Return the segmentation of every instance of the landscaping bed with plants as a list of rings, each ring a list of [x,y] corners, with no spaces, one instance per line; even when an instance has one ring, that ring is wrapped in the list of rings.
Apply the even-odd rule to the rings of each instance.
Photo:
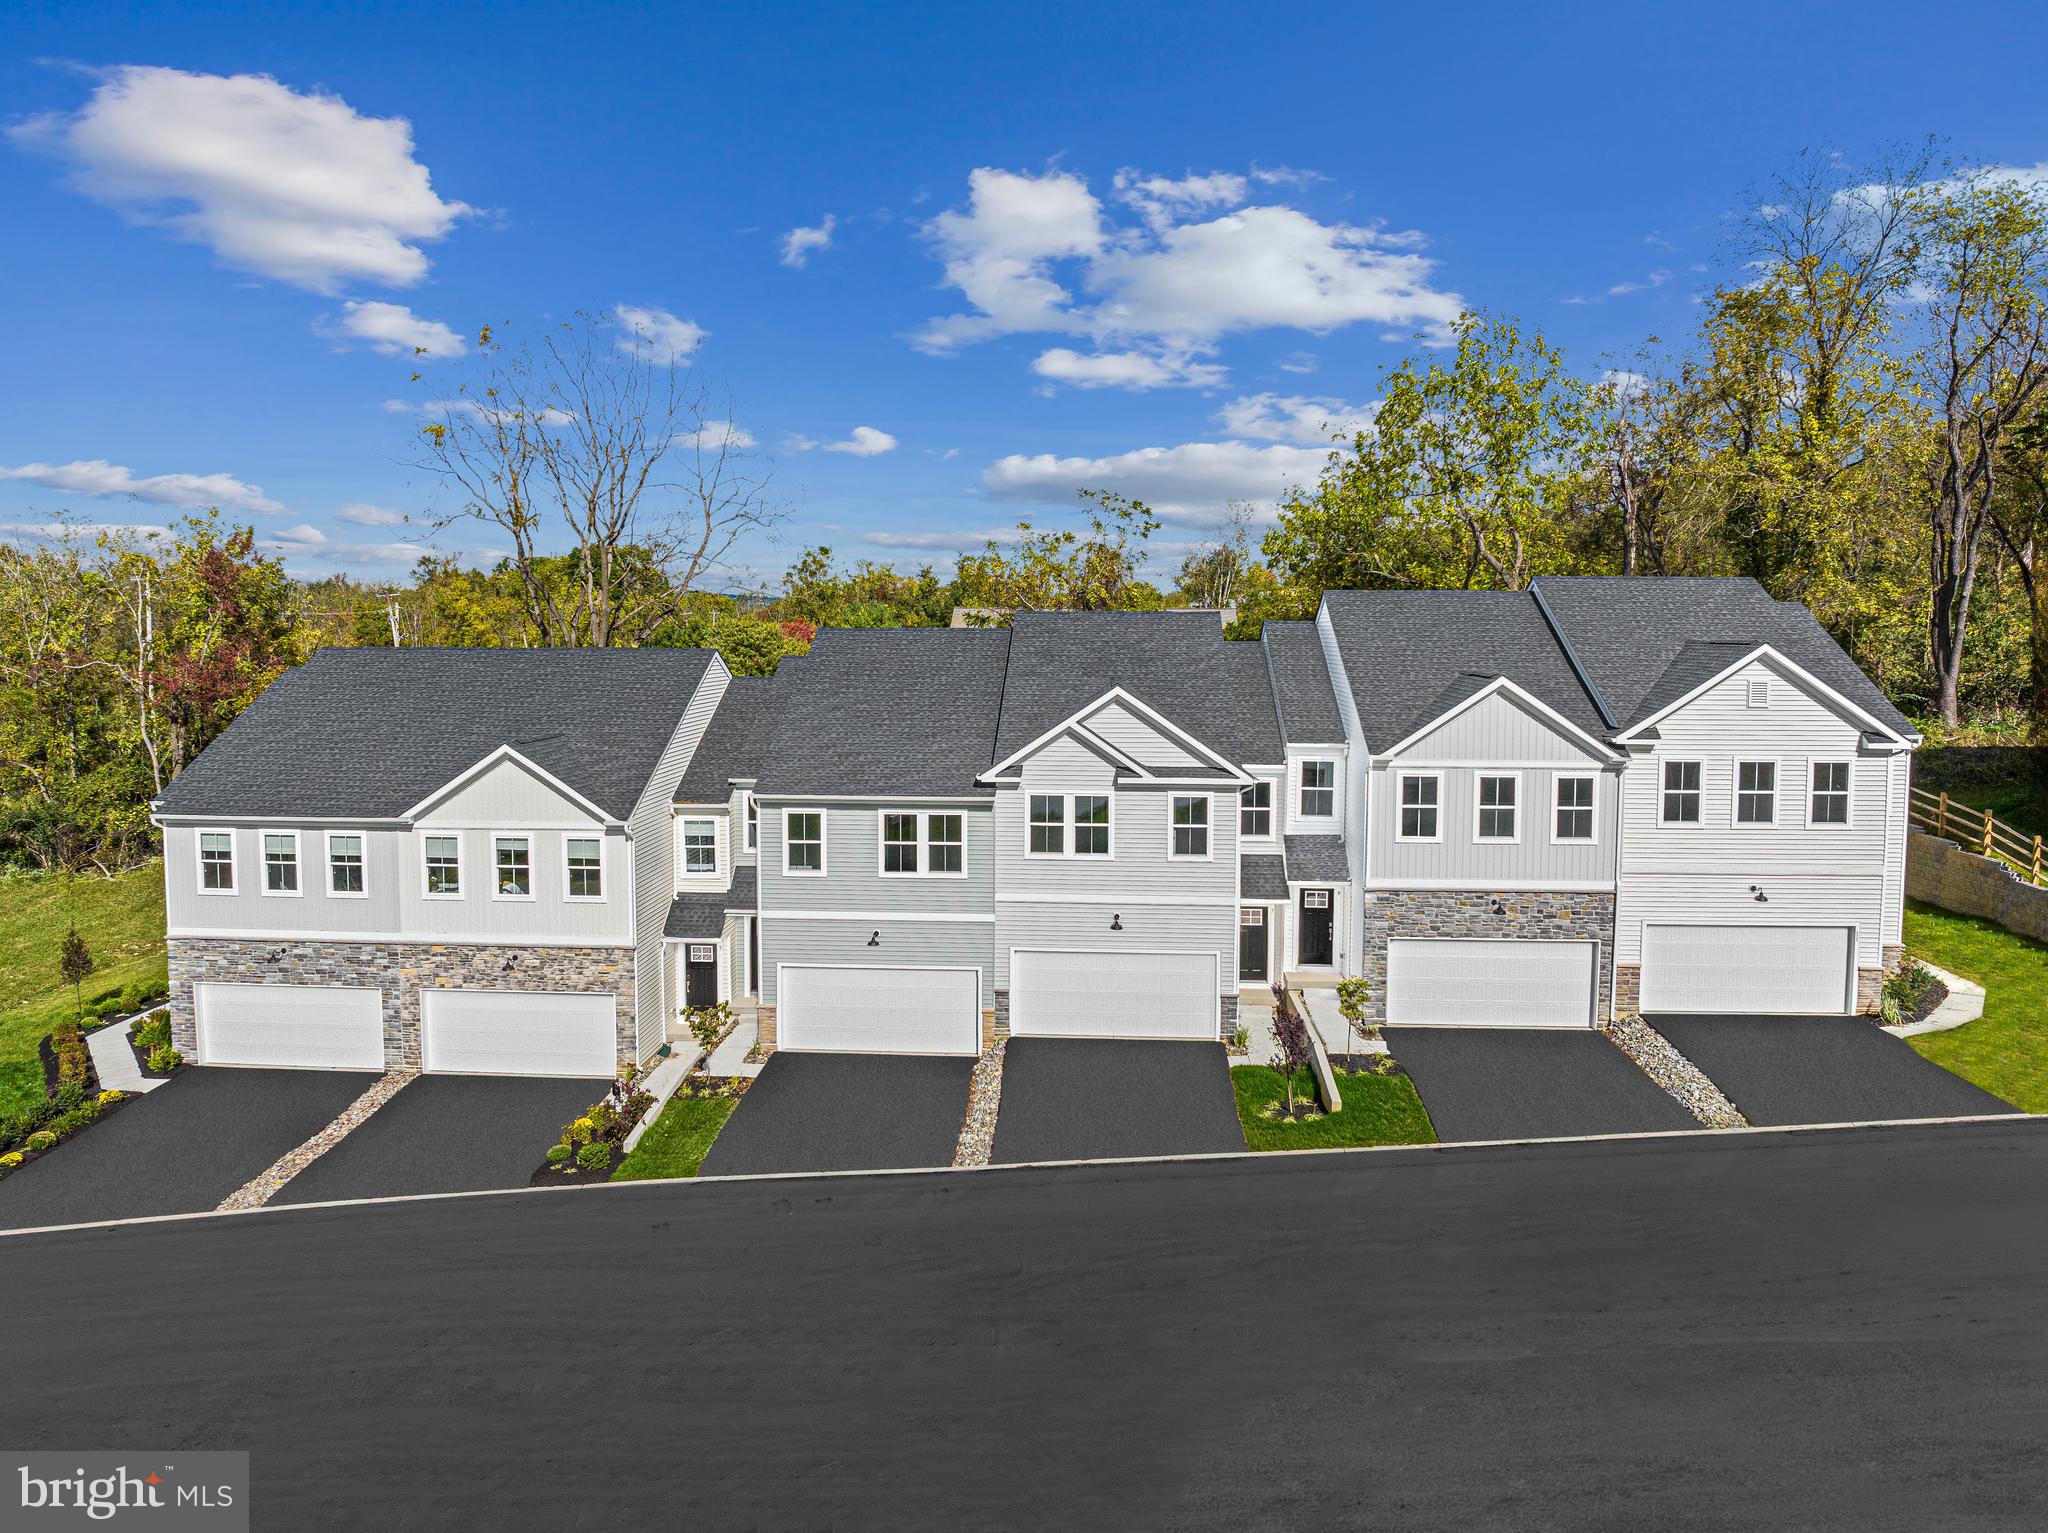
[[[1388,1056],[1357,1056],[1375,1063],[1355,1073],[1337,1072],[1337,1082],[1344,1107],[1337,1113],[1324,1112],[1311,1085],[1305,1093],[1296,1081],[1293,1113],[1287,1111],[1287,1080],[1281,1071],[1268,1066],[1240,1066],[1229,1072],[1247,1147],[1253,1151],[1324,1149],[1376,1145],[1432,1144],[1437,1137],[1428,1115],[1410,1080]]]
[[[126,1039],[138,1067],[148,1077],[162,1079],[175,1072],[183,1064],[183,1055],[171,1044],[171,1019],[168,1009],[158,1009],[129,1028]]]
[[[547,1148],[543,1164],[531,1174],[529,1186],[553,1186],[607,1180],[623,1155],[623,1142],[656,1099],[630,1079],[615,1081],[611,1089],[595,1105],[565,1126],[558,1141]]]
[[[1881,991],[1878,1012],[1874,1020],[1886,1027],[1909,1025],[1926,1020],[1950,995],[1949,987],[1942,980],[1920,964],[1908,959],[1897,973],[1886,980]]]
[[[686,1079],[633,1149],[610,1175],[613,1181],[696,1177],[712,1145],[750,1083],[746,1077],[715,1078],[698,1075]]]
[[[63,1022],[38,1043],[44,1078],[42,1099],[0,1112],[0,1177],[6,1177],[132,1099],[121,1091],[102,1091],[84,1036],[77,1022]]]

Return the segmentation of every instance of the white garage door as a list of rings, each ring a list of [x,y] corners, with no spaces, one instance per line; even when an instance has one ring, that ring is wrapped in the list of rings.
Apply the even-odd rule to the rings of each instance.
[[[778,967],[777,1047],[802,1051],[978,1055],[980,1040],[980,969],[785,965]]]
[[[254,984],[202,983],[195,986],[199,1061],[206,1064],[271,1066],[382,1071],[384,1064],[381,993],[377,989]]]
[[[422,991],[422,1066],[427,1072],[578,1077],[612,1077],[616,1068],[616,997],[607,994],[428,989]]]
[[[1388,943],[1387,1016],[1392,1024],[1543,1027],[1589,1027],[1594,1025],[1598,943],[1569,941],[1391,939]]]
[[[1852,930],[1844,926],[1656,925],[1645,926],[1640,1005],[1645,1012],[1702,1013],[1842,1013],[1849,1009]]]
[[[1012,953],[1010,999],[1011,1035],[1217,1040],[1219,1033],[1218,957],[1213,953],[1116,952],[1017,950]]]

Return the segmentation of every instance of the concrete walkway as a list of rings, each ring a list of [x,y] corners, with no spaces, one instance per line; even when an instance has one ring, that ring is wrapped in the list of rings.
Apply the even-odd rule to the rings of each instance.
[[[762,1063],[746,1063],[746,1056],[757,1041],[757,1023],[749,1018],[742,1018],[712,1052],[705,1066],[706,1074],[721,1077],[739,1076],[751,1078],[760,1075]]]
[[[103,1027],[86,1035],[86,1041],[102,1090],[115,1090],[135,1094],[147,1093],[163,1085],[168,1078],[153,1078],[145,1074],[136,1063],[128,1038],[136,1018]]]

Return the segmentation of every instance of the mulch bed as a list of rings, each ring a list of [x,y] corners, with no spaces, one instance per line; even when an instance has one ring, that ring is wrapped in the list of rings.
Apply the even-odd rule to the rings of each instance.
[[[124,1040],[127,1044],[138,1068],[145,1077],[154,1080],[167,1079],[176,1071],[160,1071],[152,1069],[148,1063],[148,1052],[136,1044],[134,1029],[130,1028],[125,1035]]]
[[[60,1087],[59,1068],[56,1051],[50,1038],[46,1036],[39,1040],[38,1049],[43,1072],[46,1096],[55,1097]],[[89,1093],[96,1096],[101,1089],[96,1067],[93,1063],[88,1049],[86,1057],[86,1070],[85,1083]]]
[[[1407,1073],[1397,1060],[1386,1054],[1359,1053],[1354,1055],[1344,1054],[1332,1054],[1330,1060],[1333,1070],[1341,1076],[1371,1074],[1395,1076]]]
[[[573,1157],[558,1166],[545,1163],[530,1176],[528,1187],[580,1185],[584,1183],[607,1181],[622,1158],[616,1146],[612,1146],[612,1157],[601,1170],[585,1170],[577,1165]]]
[[[138,1098],[136,1094],[124,1093],[119,1100],[103,1105],[94,1119],[60,1138],[56,1143],[45,1149],[32,1151],[20,1146],[11,1148],[0,1146],[0,1153],[20,1153],[23,1157],[21,1164],[10,1168],[0,1166],[0,1180],[17,1173],[40,1158],[56,1152],[80,1134],[108,1118]]]

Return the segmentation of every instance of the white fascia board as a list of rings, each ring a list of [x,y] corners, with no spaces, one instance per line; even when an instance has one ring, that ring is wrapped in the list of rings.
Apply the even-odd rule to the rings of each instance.
[[[624,822],[527,758],[509,744],[498,747],[471,767],[432,792],[405,812],[403,820],[417,820],[437,802],[457,791],[495,766],[509,761],[532,773],[543,782],[608,826],[616,828],[624,826]]]
[[[1617,742],[1626,742],[1686,706],[1742,668],[1759,660],[1766,660],[1798,682],[1816,691],[1855,721],[1886,739],[1910,749],[1917,745],[1920,737],[1915,735],[1909,740],[1767,643],[1760,644],[1671,703],[1617,735]]]
[[[1488,698],[1501,693],[1511,694],[1537,712],[1545,721],[1601,758],[1609,761],[1621,759],[1622,753],[1586,731],[1526,689],[1505,676],[1500,676],[1411,732],[1407,737],[1383,750],[1371,752],[1372,760],[1381,761],[1397,756],[1419,739]]]
[[[1071,729],[1085,731],[1084,719],[1112,703],[1122,704],[1177,740],[1185,747],[1203,756],[1219,768],[1232,774],[1232,780],[1241,782],[1248,780],[1243,770],[1120,686],[1112,689],[1072,714],[984,772],[979,780],[986,780],[994,775],[1020,763],[1062,733]],[[1143,772],[1144,768],[1133,761],[1133,769]]]

